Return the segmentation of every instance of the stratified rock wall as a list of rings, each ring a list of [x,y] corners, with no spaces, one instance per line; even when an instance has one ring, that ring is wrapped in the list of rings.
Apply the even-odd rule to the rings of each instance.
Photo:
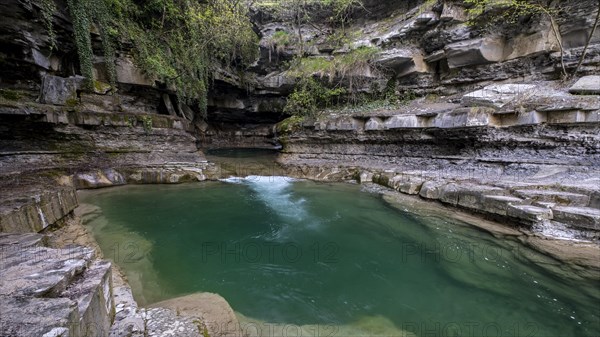
[[[324,180],[356,179],[362,182],[374,182],[397,190],[402,193],[416,195],[528,227],[547,235],[599,239],[600,224],[600,96],[576,96],[544,86],[512,84],[490,86],[463,96],[460,104],[427,103],[421,100],[396,111],[374,112],[324,116],[316,120],[305,120],[299,125],[287,125],[282,138],[284,149],[279,161],[298,176]]]

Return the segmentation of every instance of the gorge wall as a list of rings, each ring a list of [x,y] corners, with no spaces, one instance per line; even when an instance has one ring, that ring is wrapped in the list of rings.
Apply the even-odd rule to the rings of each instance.
[[[560,33],[560,44],[547,15],[527,16],[513,28],[496,31],[469,24],[464,1],[364,1],[364,7],[354,9],[342,40],[323,14],[315,14],[311,21],[297,27],[266,8],[253,9],[252,16],[259,39],[260,56],[252,66],[239,72],[221,69],[214,72],[206,116],[178,96],[176,90],[144,74],[133,60],[131,46],[123,45],[115,52],[117,94],[111,94],[96,27],[92,27],[95,79],[93,91],[83,87],[66,1],[57,0],[53,19],[57,48],[53,48],[36,1],[10,0],[0,4],[0,155],[0,232],[47,234],[72,219],[78,203],[75,190],[138,183],[176,183],[218,178],[218,168],[206,161],[202,149],[222,147],[283,147],[279,161],[291,175],[322,180],[355,180],[380,184],[402,192],[467,210],[545,235],[598,241],[600,230],[600,80],[596,75],[600,70],[600,30],[596,30],[582,59],[588,36],[592,33],[598,2],[592,0],[552,2],[562,8],[553,16]],[[77,252],[78,263],[53,276],[47,292],[22,294],[10,287],[1,286],[0,307],[20,307],[13,299],[25,297],[35,306],[42,302],[59,309],[61,326],[38,320],[28,327],[71,329],[71,335],[85,335],[85,331],[69,328],[65,320],[98,321],[104,329],[115,318],[114,303],[102,303],[102,297],[111,293],[109,265],[94,258],[93,252],[85,249]],[[286,99],[294,90],[297,76],[289,66],[301,51],[295,39],[300,28],[304,58],[315,64],[333,62],[365,47],[376,51],[368,61],[338,74],[315,68],[309,76],[319,81],[338,84],[346,90],[341,100],[349,103],[354,95],[375,96],[385,91],[400,103],[390,106],[353,106],[309,116],[291,116],[285,111]],[[68,259],[48,248],[43,236],[8,236],[0,237],[2,257],[19,264],[38,251],[59,255],[50,265],[38,264],[37,269],[64,267]],[[72,283],[94,296],[92,302],[65,288]],[[581,57],[582,63],[575,79],[561,80],[563,69],[572,74]],[[0,325],[0,334],[14,332],[15,325]],[[28,254],[5,254],[5,247],[13,247]]]

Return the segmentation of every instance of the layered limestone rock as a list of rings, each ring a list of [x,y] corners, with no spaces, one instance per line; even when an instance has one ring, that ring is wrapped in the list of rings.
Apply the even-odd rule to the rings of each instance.
[[[549,85],[504,83],[492,85],[451,100],[462,104],[443,104],[418,101],[395,112],[376,112],[326,116],[317,120],[306,120],[282,138],[284,148],[279,160],[296,176],[328,180],[356,179],[381,184],[405,194],[414,195],[483,214],[545,233],[573,238],[599,239],[598,212],[600,150],[600,96],[575,96]]]
[[[8,177],[20,174],[36,174],[39,170],[52,171],[54,175],[80,173],[85,174],[75,178],[78,188],[88,184],[92,187],[126,182],[153,183],[157,182],[172,183],[205,179],[204,171],[210,168],[201,152],[196,148],[195,139],[192,134],[193,126],[184,118],[152,114],[101,113],[89,111],[86,112],[45,105],[8,103],[0,106],[0,119],[4,122],[0,130],[0,142],[2,149],[0,174]],[[122,177],[107,170],[106,177],[101,177],[88,171],[116,169]]]
[[[46,248],[44,236],[37,234],[9,235],[0,233],[0,268],[2,279],[0,286],[0,335],[8,336],[106,336],[112,324],[115,313],[112,290],[111,265],[108,261],[94,260],[94,251],[89,248],[77,246],[60,249]]]
[[[39,232],[58,222],[74,210],[78,204],[76,193],[74,189],[68,188],[47,188],[36,186],[22,187],[18,189],[12,189],[6,188],[4,192],[8,192],[13,195],[5,195],[0,201],[0,232],[7,233],[18,233]]]

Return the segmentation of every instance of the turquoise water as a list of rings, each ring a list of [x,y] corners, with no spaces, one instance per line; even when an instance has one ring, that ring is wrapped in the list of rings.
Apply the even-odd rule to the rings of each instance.
[[[499,238],[455,220],[445,219],[429,212],[417,216],[390,206],[376,194],[361,191],[361,186],[345,184],[322,184],[279,177],[249,177],[242,179],[175,186],[143,186],[119,188],[84,194],[81,201],[98,207],[86,220],[107,257],[112,258],[125,271],[138,301],[143,304],[200,291],[216,292],[228,300],[243,322],[263,326],[262,335],[298,336],[345,336],[600,336],[600,289],[598,280],[580,279],[570,268],[531,250],[508,238]]]

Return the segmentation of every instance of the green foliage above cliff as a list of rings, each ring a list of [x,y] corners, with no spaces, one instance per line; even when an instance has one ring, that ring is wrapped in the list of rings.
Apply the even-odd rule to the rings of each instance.
[[[92,42],[90,30],[93,24],[98,28],[102,42],[106,67],[109,77],[109,81],[114,85],[115,81],[114,58],[115,58],[114,41],[111,35],[111,13],[109,8],[104,0],[95,1],[93,0],[67,0],[70,12],[72,18],[75,37],[75,42],[79,57],[81,73],[86,79],[88,88],[93,90],[93,82],[94,78],[93,69],[93,60],[94,56],[92,46]]]
[[[302,78],[313,76],[324,77],[328,78],[331,83],[336,79],[340,80],[347,79],[351,82],[357,75],[362,70],[369,67],[370,63],[380,50],[375,47],[370,47],[364,46],[352,50],[346,53],[340,54],[329,58],[321,57],[307,57],[297,58],[291,63],[289,73],[295,77]]]
[[[254,62],[258,52],[257,44],[258,40],[248,17],[248,8],[243,1],[231,0],[208,0],[203,2],[187,0],[151,0],[147,1],[125,0],[67,0],[73,21],[82,74],[91,81],[93,77],[93,58],[91,32],[96,26],[102,39],[106,63],[110,74],[114,76],[114,43],[121,43],[121,50],[129,50],[138,66],[151,78],[156,78],[170,87],[175,87],[180,97],[190,102],[198,103],[203,111],[206,107],[206,99],[207,89],[212,71],[217,67],[235,67],[242,68]]]
[[[371,71],[371,62],[380,50],[374,47],[360,47],[346,53],[327,58],[323,57],[307,57],[297,58],[291,62],[288,75],[295,77],[298,82],[294,91],[288,98],[285,112],[293,115],[306,116],[311,116],[324,109],[340,103],[343,95],[348,94],[351,101],[356,101],[358,97],[354,91],[355,86],[360,83],[364,74]]]
[[[516,25],[522,19],[536,15],[553,12],[555,11],[541,1],[533,0],[464,0],[465,4],[471,6],[466,10],[470,17],[470,25],[484,24],[490,27],[498,28],[500,26],[505,28]]]
[[[52,50],[56,48],[56,33],[54,29],[53,20],[53,16],[57,9],[56,5],[54,0],[40,0],[39,5],[41,10],[42,18],[48,34],[50,43],[50,49]]]
[[[290,23],[293,27],[296,36],[295,41],[298,45],[298,55],[303,56],[306,49],[302,26],[320,21],[324,19],[333,28],[339,28],[341,36],[345,34],[345,28],[351,19],[352,14],[355,9],[363,7],[362,0],[279,0],[275,1],[271,0],[258,0],[255,5],[260,11],[267,12],[281,21]]]
[[[294,91],[288,98],[284,111],[285,112],[291,115],[300,116],[314,116],[321,110],[336,103],[336,99],[346,92],[346,89],[342,87],[329,88],[311,77],[306,77],[299,82]]]

